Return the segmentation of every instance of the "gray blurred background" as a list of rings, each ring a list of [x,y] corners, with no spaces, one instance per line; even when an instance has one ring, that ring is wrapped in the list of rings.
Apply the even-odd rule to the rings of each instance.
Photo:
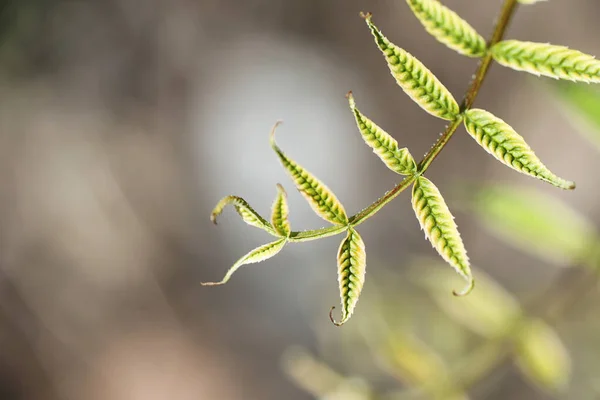
[[[273,260],[242,269],[226,287],[202,288],[198,282],[219,279],[231,264],[250,249],[268,240],[265,234],[246,225],[228,208],[215,228],[208,219],[211,209],[224,194],[240,195],[267,216],[279,181],[288,189],[293,230],[311,229],[323,226],[294,188],[268,145],[268,133],[275,120],[284,119],[278,138],[282,149],[329,185],[352,215],[375,200],[399,181],[363,144],[343,95],[352,89],[359,107],[420,159],[444,128],[444,123],[421,111],[395,84],[358,11],[373,11],[374,21],[390,39],[422,60],[459,99],[476,67],[476,61],[455,54],[429,37],[402,0],[1,0],[0,35],[0,400],[41,399],[233,399],[310,399],[287,379],[280,366],[281,353],[292,344],[315,347],[315,323],[337,333],[326,317],[330,306],[338,302],[335,257],[339,237],[288,247]],[[491,181],[532,185],[559,197],[599,223],[597,174],[600,158],[572,128],[538,80],[494,66],[476,104],[511,122],[552,170],[579,183],[576,192],[563,193],[501,167],[461,130],[427,173],[447,196],[449,206],[458,208],[455,184]],[[506,37],[568,45],[591,54],[600,54],[600,3],[596,0],[555,0],[520,9]],[[553,278],[560,269],[511,249],[486,233],[466,211],[455,214],[472,261],[512,290],[523,292]],[[401,269],[409,256],[432,255],[404,194],[360,228],[368,248],[370,271],[385,268]],[[444,1],[488,37],[502,0]],[[524,388],[509,377],[499,398],[532,398]]]

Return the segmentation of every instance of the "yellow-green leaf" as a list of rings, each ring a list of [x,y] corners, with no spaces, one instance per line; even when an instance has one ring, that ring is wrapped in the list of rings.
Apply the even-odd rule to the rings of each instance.
[[[225,284],[240,267],[246,264],[256,263],[261,262],[274,256],[283,248],[287,241],[287,238],[282,238],[278,240],[259,247],[251,251],[237,261],[227,272],[223,279],[218,282],[202,282],[202,286],[212,286]]]
[[[292,178],[297,188],[300,192],[307,200],[314,211],[322,218],[332,223],[339,225],[347,225],[348,219],[345,210],[341,203],[329,188],[313,175],[294,161],[285,155],[275,142],[275,131],[279,123],[272,128],[270,139],[271,146],[278,156],[282,164]]]
[[[520,188],[497,186],[485,186],[476,192],[473,201],[472,206],[479,219],[489,230],[508,243],[526,252],[554,263],[583,263],[588,260],[589,252],[600,243],[600,239],[594,226],[586,217],[556,198],[544,194],[531,188]]]
[[[411,155],[407,148],[399,149],[397,141],[391,136],[372,121],[366,117],[356,108],[354,98],[350,91],[347,95],[350,107],[355,117],[358,128],[366,144],[370,146],[373,150],[386,165],[390,169],[398,174],[411,175],[416,172],[417,166],[414,159]]]
[[[333,308],[331,309],[330,318],[335,325],[340,326],[349,320],[354,310],[359,298],[364,283],[366,267],[366,256],[364,243],[358,232],[349,227],[346,238],[342,242],[339,248],[337,257],[338,269],[338,278],[342,310],[342,318],[338,323],[333,319],[332,314]]]
[[[570,357],[561,340],[553,329],[541,320],[533,320],[526,324],[519,333],[516,339],[516,361],[518,366],[524,375],[535,384],[546,390],[555,391],[559,391],[565,389],[570,379],[571,365]]]
[[[595,85],[574,85],[566,82],[562,82],[557,85],[559,98],[562,102],[560,110],[566,113],[572,123],[578,128],[578,132],[585,136],[589,140],[600,150],[600,88]]]
[[[289,236],[291,232],[291,228],[290,223],[288,218],[289,214],[289,208],[287,200],[287,195],[281,184],[277,184],[278,193],[272,207],[271,222],[275,230],[280,236],[285,237]]]
[[[505,122],[487,111],[479,109],[471,109],[466,112],[464,122],[467,130],[471,135],[485,150],[499,161],[517,171],[534,177],[547,182],[562,189],[571,190],[575,188],[575,183],[561,178],[552,173],[539,159],[522,137],[518,134]]]
[[[460,293],[454,292],[455,295],[464,295],[469,293],[473,289],[474,283],[467,254],[456,224],[453,217],[437,187],[429,180],[421,175],[416,181],[413,187],[412,198],[413,208],[421,226],[432,245],[442,257],[447,262],[468,282],[468,286]]]
[[[464,55],[472,57],[481,57],[485,54],[486,48],[486,43],[484,38],[476,32],[474,28],[457,14],[436,0],[407,0],[408,4],[427,31],[439,41],[445,44],[450,48]]]
[[[271,224],[257,213],[243,198],[235,196],[226,196],[220,200],[211,213],[211,221],[215,224],[217,224],[217,218],[222,212],[227,205],[231,204],[246,223],[264,230],[273,235],[278,236]]]
[[[600,62],[595,57],[567,47],[542,43],[529,42],[514,40],[508,40],[497,43],[491,49],[494,60],[507,67],[520,71],[524,71],[539,76],[541,75],[558,79],[563,79],[577,82],[600,83]]]
[[[386,58],[391,73],[396,80],[398,84],[418,105],[431,114],[440,118],[448,120],[455,120],[460,112],[458,104],[448,89],[439,81],[436,76],[416,58],[409,53],[390,42],[371,21],[371,13],[363,15],[374,37],[376,43]]]

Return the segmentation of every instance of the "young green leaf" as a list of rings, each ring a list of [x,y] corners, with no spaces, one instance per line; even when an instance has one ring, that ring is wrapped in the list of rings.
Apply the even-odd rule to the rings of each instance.
[[[346,238],[342,242],[339,248],[337,257],[338,267],[338,277],[342,310],[342,319],[338,322],[333,319],[332,313],[335,307],[331,307],[330,318],[335,325],[340,326],[347,322],[351,316],[357,303],[364,283],[366,267],[366,256],[364,243],[358,232],[349,227]]]
[[[281,123],[277,122],[271,131],[270,140],[271,146],[278,156],[281,162],[292,178],[297,188],[300,192],[307,200],[314,211],[322,218],[334,224],[341,225],[347,225],[348,219],[345,210],[341,203],[329,188],[308,171],[291,159],[287,157],[277,145],[275,141],[275,133],[277,126]]]
[[[287,201],[287,195],[281,184],[277,184],[278,193],[272,207],[271,222],[275,230],[280,236],[284,237],[288,237],[291,232],[291,228],[290,223],[288,219],[289,213],[289,209]]]
[[[491,50],[494,60],[507,67],[520,71],[524,71],[539,76],[541,75],[557,79],[563,79],[577,82],[600,83],[600,62],[592,56],[564,46],[560,46],[543,43],[528,42],[515,40],[499,41]]]
[[[260,228],[275,236],[279,236],[275,231],[270,223],[258,214],[243,198],[235,196],[226,196],[220,200],[213,210],[210,218],[213,223],[217,225],[217,218],[222,212],[227,205],[232,204],[238,213],[247,224]]]
[[[455,120],[460,112],[458,104],[450,92],[435,76],[432,72],[428,69],[417,59],[409,53],[390,42],[378,29],[371,21],[371,13],[361,14],[364,18],[374,37],[376,43],[386,58],[391,73],[396,80],[398,84],[418,105],[431,114],[440,118],[448,120]]]
[[[534,383],[544,389],[552,391],[559,391],[565,388],[569,381],[571,369],[571,362],[570,357],[561,340],[553,329],[541,320],[532,320],[521,329],[516,340],[516,362],[522,373]]]
[[[561,178],[552,173],[539,159],[521,136],[514,131],[507,123],[487,111],[479,109],[470,109],[465,114],[464,124],[467,130],[476,141],[490,154],[501,162],[515,170],[547,182],[562,189],[571,190],[575,188],[575,183]]]
[[[408,4],[427,31],[439,41],[461,54],[472,57],[481,57],[485,54],[486,48],[486,43],[484,38],[476,32],[474,28],[453,11],[449,9],[436,0],[407,0]]]
[[[245,264],[258,263],[274,256],[283,248],[287,241],[287,238],[282,238],[278,240],[259,247],[251,251],[237,261],[227,272],[223,279],[218,282],[202,282],[201,285],[206,286],[212,286],[225,284],[238,269]]]
[[[397,141],[391,136],[372,121],[363,115],[356,107],[352,92],[347,95],[350,107],[355,117],[358,128],[366,144],[370,146],[373,150],[386,165],[390,169],[398,174],[407,175],[411,175],[416,172],[417,166],[413,158],[407,148],[399,149]]]
[[[466,295],[473,289],[474,283],[467,254],[456,224],[453,217],[437,187],[429,180],[421,175],[416,181],[413,187],[412,198],[413,208],[419,221],[421,226],[432,245],[442,257],[446,261],[468,282],[468,286],[460,293],[454,292],[455,295]]]

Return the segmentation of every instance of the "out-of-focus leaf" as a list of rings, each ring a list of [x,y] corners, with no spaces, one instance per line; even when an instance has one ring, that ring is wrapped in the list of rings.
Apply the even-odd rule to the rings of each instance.
[[[317,359],[301,348],[292,348],[285,353],[283,359],[283,367],[288,376],[293,380],[295,384],[318,399],[329,400],[368,400],[373,398],[372,391],[368,385],[361,379],[344,377],[326,364]]]
[[[599,239],[594,227],[582,215],[554,197],[545,195],[533,189],[525,188],[512,188],[496,186],[487,186],[479,190],[474,197],[473,207],[477,215],[487,228],[508,243],[526,252],[553,262],[559,263],[584,261],[586,257],[593,248],[598,245]]]
[[[555,86],[558,88],[557,92],[565,107],[559,107],[567,113],[570,119],[579,129],[579,131],[600,149],[600,91],[596,86],[565,84],[562,83]]]
[[[553,329],[544,322],[540,320],[533,320],[526,324],[517,336],[515,346],[517,364],[524,375],[535,384],[547,390],[555,391],[564,390],[569,381],[571,368],[571,361],[568,353],[561,340]]]
[[[445,286],[450,289],[456,285],[456,276],[442,270],[427,268],[423,265],[419,265],[416,269],[420,272],[416,277],[417,282],[428,290],[436,303],[453,319],[473,331],[485,337],[494,337],[500,335],[512,327],[514,322],[521,316],[522,312],[517,300],[508,292],[490,277],[478,270],[478,290],[474,291],[468,296],[450,299],[444,295],[444,291],[440,289],[440,285]]]

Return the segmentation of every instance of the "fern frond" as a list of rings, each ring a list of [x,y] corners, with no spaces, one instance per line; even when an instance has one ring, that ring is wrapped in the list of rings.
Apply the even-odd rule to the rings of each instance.
[[[390,42],[371,21],[371,13],[362,15],[363,16],[374,37],[376,43],[384,55],[387,61],[389,69],[399,85],[418,105],[429,113],[437,117],[448,120],[455,120],[459,113],[459,107],[457,102],[449,91],[428,68],[416,58],[409,53]]]
[[[464,279],[468,281],[468,286],[460,293],[455,293],[455,295],[466,295],[473,289],[474,283],[466,250],[453,217],[437,187],[428,179],[422,176],[416,180],[413,187],[412,198],[412,205],[418,220],[426,236],[442,258],[452,266]]]
[[[504,121],[487,111],[479,109],[471,109],[466,112],[464,122],[466,129],[475,140],[490,154],[504,164],[517,171],[534,177],[547,182],[562,189],[571,190],[575,188],[575,183],[561,178],[552,173],[539,159],[523,138],[517,133]]]
[[[486,50],[486,42],[484,38],[476,32],[474,28],[457,14],[436,0],[407,0],[408,4],[427,31],[439,41],[459,53],[467,56],[479,58],[485,54]]]
[[[400,149],[396,140],[372,121],[363,115],[356,107],[352,92],[349,92],[347,96],[350,107],[354,115],[359,130],[366,144],[372,148],[374,153],[385,163],[387,167],[398,174],[407,175],[411,175],[415,173],[417,168],[416,162],[410,153],[407,148]]]
[[[564,46],[560,46],[543,43],[528,42],[515,40],[506,40],[498,43],[492,47],[491,51],[494,59],[499,63],[507,67],[520,71],[524,71],[539,76],[541,75],[557,79],[562,79],[577,82],[600,83],[600,62],[592,56]]]

